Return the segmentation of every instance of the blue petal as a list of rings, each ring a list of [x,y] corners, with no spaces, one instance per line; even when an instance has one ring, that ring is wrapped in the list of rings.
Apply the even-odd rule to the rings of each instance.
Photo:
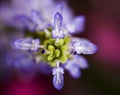
[[[40,29],[40,30],[45,28],[46,26],[45,20],[44,20],[42,16],[38,11],[34,10],[32,10],[31,13],[31,17],[32,21],[36,24],[38,29]]]
[[[53,30],[52,33],[52,37],[55,38],[64,38],[65,36],[64,31],[60,29],[58,30],[60,31]]]
[[[84,57],[79,55],[80,56],[76,55],[74,58],[75,60],[74,64],[76,64],[79,68],[84,69],[88,68],[88,66],[89,66],[87,61]],[[78,62],[78,60],[79,60],[79,61]]]
[[[81,76],[81,72],[79,68],[76,66],[74,66],[71,68],[72,70],[73,71],[69,70],[70,75],[75,78],[79,78]]]
[[[15,46],[19,49],[26,50],[37,51],[39,47],[40,41],[37,39],[35,40],[31,38],[26,38],[28,39],[19,39],[14,42]]]
[[[9,67],[14,67],[20,70],[28,71],[33,69],[35,65],[32,56],[33,58],[32,54],[24,51],[20,51],[14,50],[16,51],[9,51],[6,55],[6,62]]]
[[[54,17],[54,24],[58,26],[62,25],[62,19],[63,21],[62,15],[58,12],[57,12]]]
[[[49,75],[52,73],[52,67],[47,63],[40,61],[42,62],[40,62],[37,64],[35,65],[38,67],[36,67],[39,72],[44,74]]]
[[[64,84],[64,78],[63,74],[59,73],[59,75],[55,74],[53,77],[53,84],[56,89],[61,90]]]
[[[32,31],[34,31],[36,27],[36,26],[32,21],[31,19],[24,15],[20,15],[22,16],[18,16],[17,15],[16,20],[21,23],[24,28],[27,28],[31,30]]]
[[[97,50],[97,46],[88,40],[83,38],[82,37],[79,41],[77,40],[73,42],[73,46],[75,50],[79,55],[81,53],[86,54],[94,54]]]
[[[66,27],[68,31],[68,32],[72,33],[81,32],[84,30],[85,18],[84,16],[79,16],[75,18],[74,18],[71,22],[66,25]]]
[[[19,49],[26,50],[30,50],[31,49],[32,39],[20,39],[16,40],[14,44],[15,44],[15,46]]]
[[[65,34],[64,31],[61,26],[62,24],[62,19],[63,21],[62,16],[58,11],[54,16],[54,28],[52,32],[52,37],[55,38],[64,38]]]
[[[68,62],[65,66],[65,67],[68,71],[72,77],[77,78],[79,78],[81,75],[81,73],[79,69],[80,69],[78,66],[73,63]]]

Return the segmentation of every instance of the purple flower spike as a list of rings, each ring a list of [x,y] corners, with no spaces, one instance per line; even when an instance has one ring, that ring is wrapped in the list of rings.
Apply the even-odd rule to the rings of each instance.
[[[83,16],[79,16],[75,18],[71,21],[71,22],[66,25],[67,30],[71,33],[80,32],[82,32],[84,29],[85,17]]]
[[[80,39],[78,42],[77,40],[73,42],[73,46],[75,51],[79,54],[82,54],[80,53],[85,54],[94,54],[97,50],[97,49],[96,45],[95,45],[86,39]]]
[[[15,46],[19,49],[26,50],[37,51],[39,47],[40,42],[37,38],[36,40],[28,38],[29,39],[20,39],[16,40],[14,44],[15,44]]]

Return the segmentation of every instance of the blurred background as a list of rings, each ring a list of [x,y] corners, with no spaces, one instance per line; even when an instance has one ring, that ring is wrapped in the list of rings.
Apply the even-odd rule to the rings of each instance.
[[[65,73],[65,83],[63,89],[60,91],[58,91],[53,87],[52,82],[52,76],[50,76],[42,75],[41,73],[37,72],[35,73],[34,78],[30,78],[33,77],[32,75],[20,75],[17,71],[10,68],[6,65],[6,62],[4,56],[6,51],[8,47],[5,44],[6,40],[9,40],[10,35],[14,36],[14,33],[10,32],[8,35],[8,33],[4,33],[0,30],[0,95],[120,95],[120,42],[120,0],[67,0],[68,4],[73,11],[76,16],[79,15],[83,15],[86,17],[85,28],[84,32],[82,34],[74,35],[75,36],[80,37],[84,37],[90,40],[98,46],[98,52],[93,55],[89,55],[85,56],[87,59],[90,65],[88,69],[82,71],[82,75],[79,79],[75,79],[71,77],[70,77],[68,73]],[[6,1],[9,5],[11,2],[10,0],[0,0],[0,5],[6,3]],[[7,47],[2,47],[5,46]]]

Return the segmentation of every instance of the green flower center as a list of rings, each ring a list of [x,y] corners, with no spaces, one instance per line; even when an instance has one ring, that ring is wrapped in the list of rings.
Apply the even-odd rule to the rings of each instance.
[[[48,63],[53,67],[57,66],[56,65],[56,61],[58,61],[64,64],[69,59],[67,58],[71,58],[70,57],[69,47],[68,49],[70,41],[70,36],[68,35],[66,36],[62,39],[56,39],[52,38],[52,29],[50,28],[48,29],[47,29],[43,31],[37,31],[33,32],[25,31],[27,37],[33,37],[35,40],[36,38],[40,40],[40,45],[44,47],[45,48],[40,48],[35,54],[35,58],[36,62],[38,62],[42,61],[46,63]],[[44,54],[43,52],[44,49]]]

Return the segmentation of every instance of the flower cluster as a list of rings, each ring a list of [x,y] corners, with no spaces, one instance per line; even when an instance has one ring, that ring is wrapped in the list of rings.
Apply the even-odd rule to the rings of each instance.
[[[42,13],[37,11],[38,10],[32,10],[30,15],[29,16],[25,15],[20,15],[15,17],[15,20],[20,22],[20,23],[24,29],[23,29],[25,36],[25,38],[23,39],[17,39],[14,43],[15,47],[24,51],[28,51],[33,53],[34,54],[34,58],[36,63],[40,63],[42,61],[43,64],[48,64],[52,67],[53,83],[54,87],[59,90],[63,87],[64,81],[64,71],[65,69],[69,72],[72,77],[76,78],[80,77],[81,74],[80,69],[84,69],[88,67],[88,64],[86,60],[81,54],[93,54],[96,52],[97,48],[93,43],[84,38],[82,38],[72,37],[72,34],[79,31],[82,31],[84,28],[85,17],[83,16],[78,16],[74,18],[67,20],[65,19],[69,19],[65,17],[69,16],[69,14],[65,14],[69,12],[61,12],[64,11],[64,8],[60,8],[62,9],[62,11],[58,10],[56,10],[52,13],[50,13],[55,15],[51,16],[53,15],[47,15],[50,16],[48,20]]]

